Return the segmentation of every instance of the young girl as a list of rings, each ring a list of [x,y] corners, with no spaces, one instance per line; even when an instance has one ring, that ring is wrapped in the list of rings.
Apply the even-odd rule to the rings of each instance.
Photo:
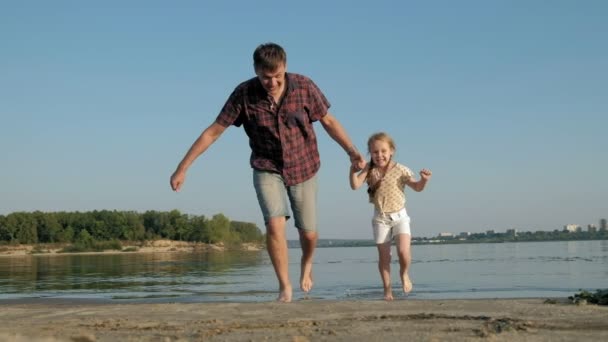
[[[394,161],[395,145],[393,140],[387,133],[375,133],[368,139],[368,149],[372,160],[359,172],[351,167],[349,175],[351,188],[356,191],[365,181],[368,185],[369,201],[374,204],[375,210],[372,221],[373,235],[378,248],[379,258],[378,266],[383,284],[384,290],[384,299],[388,301],[393,300],[390,277],[391,241],[394,237],[396,243],[400,266],[400,276],[404,293],[409,293],[413,286],[408,274],[408,270],[411,262],[410,245],[411,240],[410,219],[405,208],[405,184],[418,192],[422,191],[431,176],[431,171],[426,169],[420,171],[421,180],[416,180],[414,174],[409,168]]]

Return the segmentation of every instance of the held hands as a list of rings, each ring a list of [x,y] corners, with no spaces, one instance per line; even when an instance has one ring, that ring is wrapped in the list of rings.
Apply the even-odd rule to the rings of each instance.
[[[348,154],[351,162],[351,169],[355,171],[360,171],[365,167],[367,163],[363,156],[359,151],[355,150],[351,150]]]
[[[431,176],[432,176],[432,172],[430,170],[426,169],[422,169],[419,173],[421,177],[424,181],[426,181],[430,180]]]

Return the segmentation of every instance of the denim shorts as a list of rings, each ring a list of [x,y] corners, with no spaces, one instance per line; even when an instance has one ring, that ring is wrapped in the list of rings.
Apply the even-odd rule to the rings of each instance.
[[[382,244],[391,241],[393,237],[399,234],[406,234],[411,235],[410,222],[410,218],[407,213],[405,207],[398,212],[384,213],[377,211],[375,211],[372,221],[373,235],[376,244]]]
[[[296,228],[307,231],[316,231],[316,212],[317,190],[317,175],[304,182],[293,186],[286,186],[282,176],[274,172],[262,171],[253,169],[253,181],[258,200],[264,219],[265,224],[268,224],[270,218],[282,216],[289,220],[290,216],[289,204],[293,213]]]

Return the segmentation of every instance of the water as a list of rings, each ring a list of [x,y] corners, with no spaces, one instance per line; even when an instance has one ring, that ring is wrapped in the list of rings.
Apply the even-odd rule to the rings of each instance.
[[[0,257],[0,303],[4,300],[36,298],[97,300],[115,302],[233,302],[272,301],[276,296],[277,282],[266,251],[256,252],[124,254],[102,255],[59,255],[11,257]],[[523,298],[530,297],[565,298],[584,289],[592,291],[608,288],[608,240],[598,241],[580,241],[412,246],[413,262],[410,270],[415,289],[408,297],[420,299],[480,298]],[[294,292],[294,300],[306,298],[344,300],[382,298],[382,287],[377,268],[377,252],[375,247],[354,247],[350,248],[319,248],[316,253],[314,266],[315,288],[307,297],[299,291]],[[300,249],[290,249],[290,276],[295,288],[298,284]],[[395,259],[392,264],[392,276],[395,293],[399,293],[398,264]]]

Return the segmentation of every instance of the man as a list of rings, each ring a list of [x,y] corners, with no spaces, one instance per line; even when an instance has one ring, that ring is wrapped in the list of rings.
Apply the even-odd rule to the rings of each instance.
[[[300,287],[304,292],[309,292],[313,286],[312,271],[312,260],[318,237],[316,229],[316,205],[317,183],[316,176],[320,163],[316,137],[312,122],[319,121],[330,136],[347,152],[353,167],[360,169],[366,165],[363,157],[354,146],[341,124],[328,110],[330,104],[317,86],[306,76],[286,72],[287,64],[286,54],[282,47],[271,42],[257,47],[253,55],[255,72],[257,76],[238,85],[230,96],[214,122],[205,129],[186,154],[171,177],[170,183],[173,190],[179,191],[185,180],[186,171],[195,159],[217,140],[227,127],[231,125],[244,127],[252,151],[250,161],[253,172],[253,180],[259,204],[265,221],[267,237],[267,247],[279,284],[278,302],[290,302],[292,298],[292,288],[288,273],[288,256],[285,225],[290,216],[288,201],[291,206],[302,249]]]

